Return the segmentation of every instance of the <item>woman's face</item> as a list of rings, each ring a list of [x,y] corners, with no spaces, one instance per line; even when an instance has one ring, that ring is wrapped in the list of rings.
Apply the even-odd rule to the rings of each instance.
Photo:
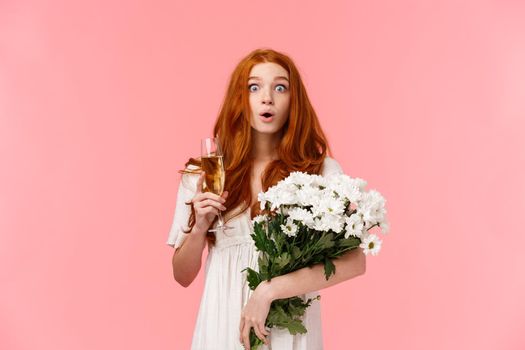
[[[249,100],[251,111],[251,124],[252,128],[261,133],[265,133],[272,134],[278,132],[286,122],[289,116],[290,95],[289,88],[289,77],[287,71],[281,66],[275,63],[269,62],[257,64],[251,68],[248,82],[249,96]]]

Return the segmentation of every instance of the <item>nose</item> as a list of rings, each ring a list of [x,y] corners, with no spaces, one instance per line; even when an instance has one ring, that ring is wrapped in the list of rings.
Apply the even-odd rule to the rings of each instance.
[[[264,91],[262,97],[262,103],[265,104],[273,104],[273,98],[271,92],[270,93],[269,89],[264,89]]]

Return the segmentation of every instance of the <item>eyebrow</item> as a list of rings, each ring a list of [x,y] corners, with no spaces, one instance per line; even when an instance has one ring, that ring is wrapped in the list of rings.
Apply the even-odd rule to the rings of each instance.
[[[284,76],[278,76],[274,78],[274,80],[283,79],[289,82],[288,78]],[[261,78],[256,76],[252,76],[247,79],[251,80],[249,79],[261,80]]]

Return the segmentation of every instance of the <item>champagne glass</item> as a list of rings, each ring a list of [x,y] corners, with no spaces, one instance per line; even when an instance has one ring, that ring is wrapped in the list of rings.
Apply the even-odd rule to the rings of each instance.
[[[208,138],[201,139],[201,151],[202,169],[205,173],[204,190],[221,196],[224,190],[225,176],[225,172],[223,162],[223,156],[221,147],[218,138]],[[224,222],[220,209],[217,217],[219,222],[217,226],[208,230],[210,232],[215,232],[221,230],[231,229],[232,227],[227,226]]]

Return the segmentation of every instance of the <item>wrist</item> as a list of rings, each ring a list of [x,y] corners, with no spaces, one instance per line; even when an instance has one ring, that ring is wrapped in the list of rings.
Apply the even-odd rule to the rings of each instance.
[[[207,237],[207,230],[201,230],[198,228],[194,226],[190,232],[185,235],[187,235],[187,239],[199,245],[203,250],[206,245]]]
[[[269,303],[273,302],[276,299],[274,287],[271,282],[267,281],[263,281],[257,286],[256,291],[260,296],[262,298],[268,302]]]
[[[205,238],[207,233],[208,229],[209,228],[203,228],[199,227],[196,225],[194,225],[190,233],[189,234],[200,237]]]

